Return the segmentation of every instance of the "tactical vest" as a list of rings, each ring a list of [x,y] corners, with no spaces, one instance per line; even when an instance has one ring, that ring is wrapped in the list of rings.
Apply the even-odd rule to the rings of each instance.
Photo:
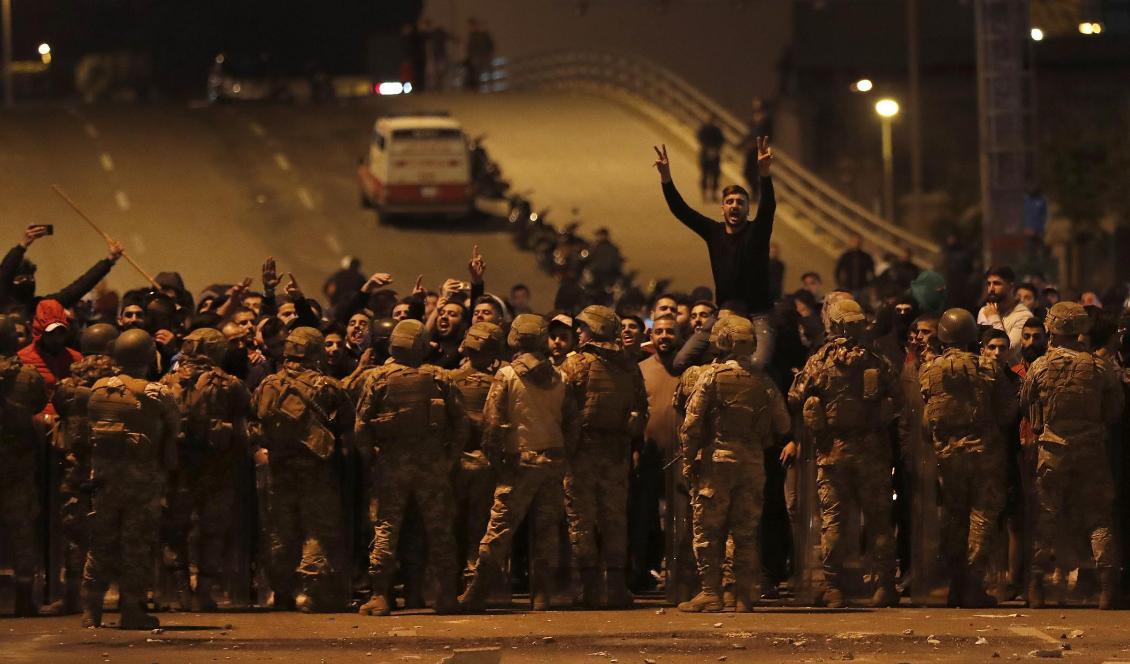
[[[611,361],[592,353],[584,353],[582,357],[585,364],[584,400],[581,413],[583,431],[592,432],[626,433],[631,416],[634,387],[631,374],[623,369],[612,365]]]
[[[163,390],[159,384],[123,375],[98,380],[92,388],[87,407],[91,427],[92,465],[95,474],[105,464],[115,465],[123,462],[129,465],[160,466],[162,457],[158,444],[163,425],[161,416],[153,402]]]
[[[1043,406],[1043,425],[1057,432],[1071,429],[1073,423],[1097,424],[1102,427],[1104,415],[1102,411],[1103,369],[1091,353],[1058,348],[1050,350],[1045,357],[1044,371],[1040,381],[1040,396]]]
[[[231,392],[234,379],[217,367],[193,363],[182,363],[175,372],[165,376],[162,381],[171,391],[181,416],[181,442],[190,446],[204,446],[217,450],[226,450],[231,446],[234,430],[229,414],[232,409]]]
[[[963,447],[980,447],[983,443],[983,437],[992,433],[993,422],[988,416],[988,411],[992,406],[992,376],[982,369],[980,356],[953,348],[923,366],[922,371],[921,386],[925,400],[925,419],[930,429],[934,444],[940,451],[955,445]]]
[[[47,403],[47,394],[44,382],[35,368],[20,361],[18,357],[0,357],[0,442],[19,442],[30,443],[34,434],[32,430],[32,419]]]
[[[550,373],[548,381],[539,382],[527,376],[541,363],[524,361],[527,355],[517,357],[515,362],[499,371],[498,380],[507,384],[507,398],[506,411],[509,421],[501,423],[506,433],[505,451],[512,454],[527,451],[542,452],[553,449],[562,449],[565,443],[562,427],[562,412],[566,391],[565,383],[555,371]]]
[[[837,343],[833,342],[827,347],[816,383],[818,387],[826,416],[827,426],[832,430],[872,429],[881,425],[881,403],[883,388],[880,383],[882,374],[877,366],[879,358],[863,347]]]
[[[685,415],[687,404],[696,385],[703,372],[707,367],[706,365],[697,365],[687,368],[680,377],[678,386],[673,397],[673,405],[676,410]]]
[[[285,369],[265,380],[261,388],[262,392],[257,404],[257,417],[263,423],[271,451],[285,453],[295,451],[296,444],[303,446],[323,460],[329,458],[335,451],[335,438],[329,427],[331,423],[330,416],[319,403],[322,393],[330,384],[326,377],[311,371],[295,372]]]
[[[445,429],[447,413],[444,389],[436,368],[431,366],[411,367],[396,363],[379,368],[369,380],[366,391],[370,393],[380,390],[381,396],[374,416],[368,422],[378,441],[415,440],[442,438]]]
[[[469,362],[449,374],[453,383],[459,390],[463,398],[465,409],[473,427],[481,428],[483,409],[491,386],[495,380],[492,374],[474,368]]]
[[[729,362],[714,368],[714,380],[717,402],[711,422],[715,448],[737,451],[745,451],[761,445],[768,436],[771,425],[769,410],[771,405],[766,390],[766,386],[762,380],[734,362]]]

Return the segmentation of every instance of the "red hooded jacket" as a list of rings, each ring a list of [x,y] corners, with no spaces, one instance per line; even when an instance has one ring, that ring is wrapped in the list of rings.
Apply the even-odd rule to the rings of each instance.
[[[71,375],[71,364],[81,359],[81,353],[65,346],[59,353],[52,354],[40,346],[40,339],[49,325],[56,323],[69,327],[69,318],[65,309],[57,300],[45,299],[37,304],[35,317],[32,326],[32,343],[20,350],[17,355],[22,362],[35,368],[45,381],[49,396],[53,395],[56,384]],[[49,400],[44,412],[55,415],[54,407]]]

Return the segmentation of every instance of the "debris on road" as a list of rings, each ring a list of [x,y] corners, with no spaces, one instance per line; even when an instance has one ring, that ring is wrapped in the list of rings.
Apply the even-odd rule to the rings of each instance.
[[[440,664],[500,664],[502,657],[501,648],[497,646],[487,647],[457,649],[453,650],[451,655],[440,660]]]
[[[1063,651],[1058,649],[1039,649],[1028,652],[1028,657],[1045,658],[1063,658]]]
[[[941,643],[941,641],[935,637],[936,636],[932,634],[927,637],[926,643],[933,645],[937,645]]]
[[[981,637],[976,638],[975,645],[987,645],[988,643],[987,639],[985,637],[981,636]]]
[[[1070,638],[1075,639],[1079,638],[1083,638],[1085,631],[1078,629],[1071,631],[1068,636]]]

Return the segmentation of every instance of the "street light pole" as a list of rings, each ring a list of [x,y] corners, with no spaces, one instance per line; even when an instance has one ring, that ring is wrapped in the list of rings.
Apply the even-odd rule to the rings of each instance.
[[[883,202],[885,216],[893,223],[895,218],[894,209],[893,176],[893,157],[892,122],[890,117],[882,117],[881,122],[883,170]]]
[[[12,62],[13,58],[11,8],[11,0],[0,0],[0,23],[2,23],[2,36],[3,40],[2,59],[2,68],[4,99],[4,106],[11,107],[14,103]]]
[[[893,155],[892,120],[899,112],[899,105],[896,100],[889,98],[883,98],[876,102],[875,109],[881,120],[883,171],[883,213],[891,222],[895,222]]]

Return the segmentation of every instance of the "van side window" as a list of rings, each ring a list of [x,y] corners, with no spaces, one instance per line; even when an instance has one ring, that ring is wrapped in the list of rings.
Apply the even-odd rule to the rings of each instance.
[[[385,146],[385,140],[383,136],[379,131],[373,131],[373,137],[372,142],[376,145],[378,149],[384,150]]]

